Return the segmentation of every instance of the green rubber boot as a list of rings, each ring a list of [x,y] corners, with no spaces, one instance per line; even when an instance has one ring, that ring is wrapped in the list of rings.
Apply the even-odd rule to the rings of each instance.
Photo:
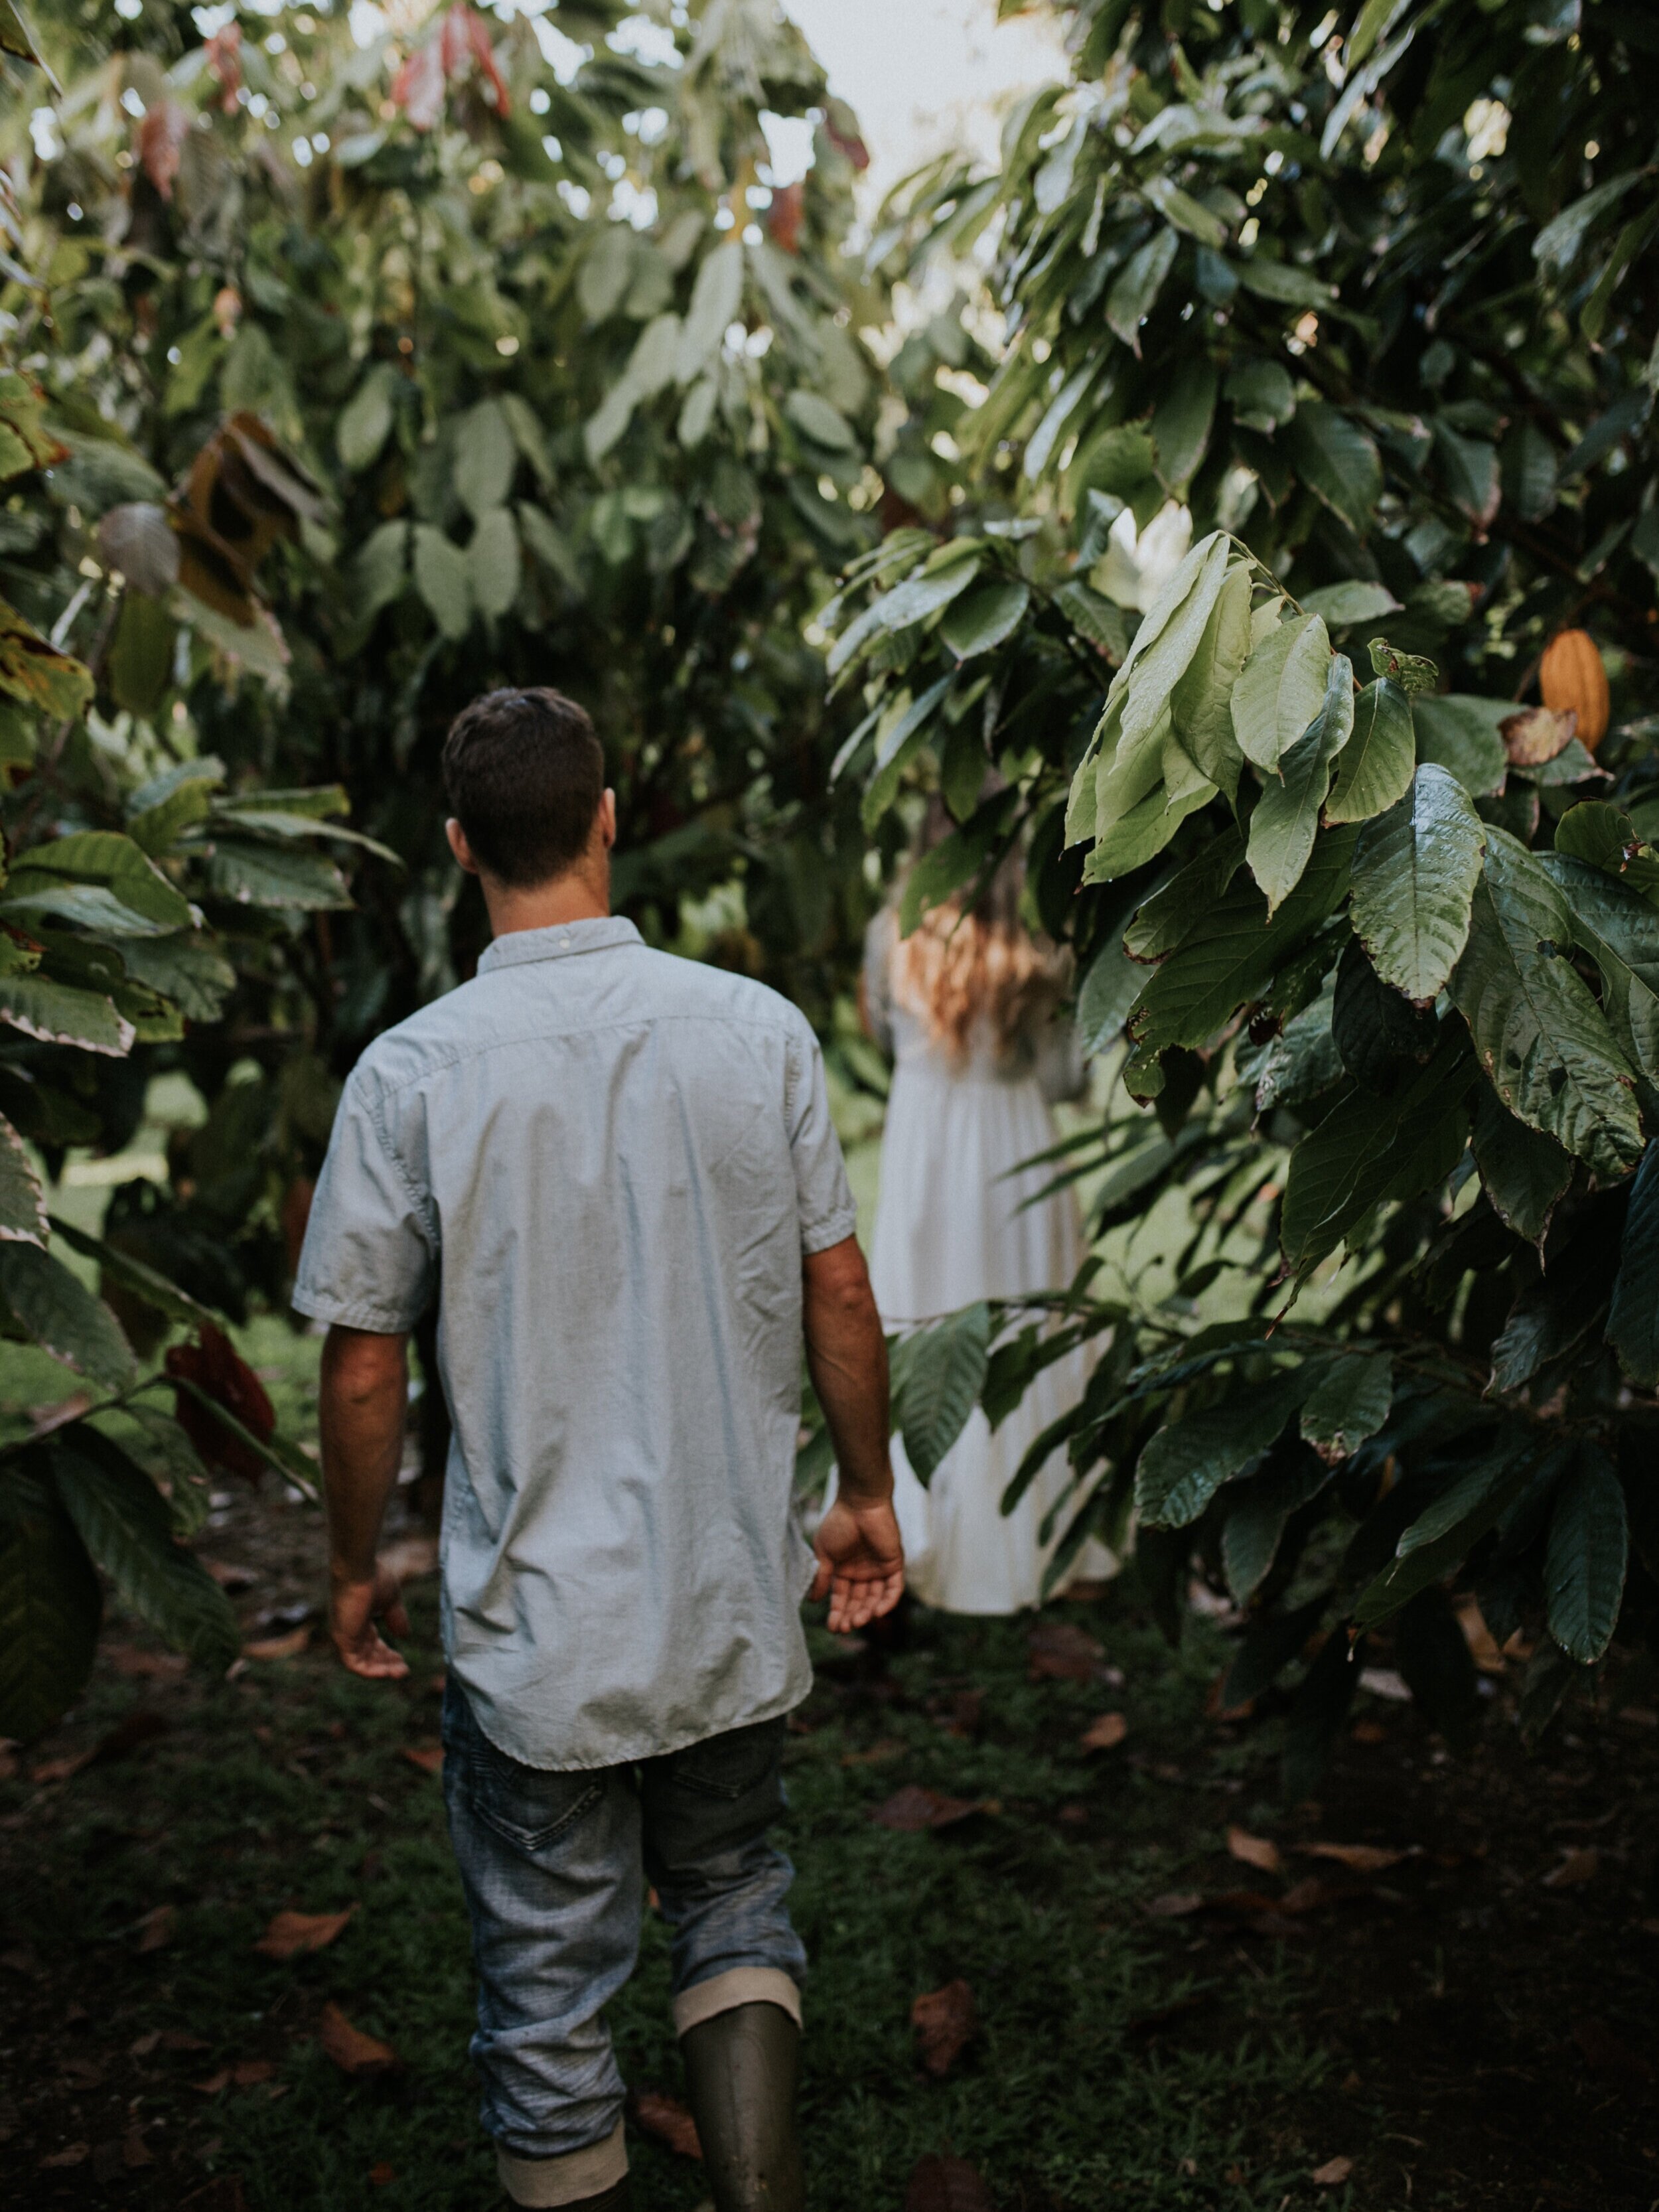
[[[757,2002],[734,2007],[690,2028],[681,2039],[692,2112],[696,2119],[716,2212],[805,2212],[804,2178],[794,2119],[799,2055],[799,2028],[787,2012],[771,2002]]]

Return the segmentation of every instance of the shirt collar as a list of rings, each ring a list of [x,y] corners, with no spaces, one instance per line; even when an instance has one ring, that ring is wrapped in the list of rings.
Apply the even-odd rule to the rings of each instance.
[[[494,940],[480,956],[477,970],[480,974],[512,964],[546,960],[573,954],[599,951],[642,944],[641,934],[633,922],[621,916],[595,917],[546,927],[514,932]]]

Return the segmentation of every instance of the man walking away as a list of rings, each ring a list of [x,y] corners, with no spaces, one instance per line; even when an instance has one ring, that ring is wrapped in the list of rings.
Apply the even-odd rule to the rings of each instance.
[[[480,878],[495,935],[473,980],[380,1037],[348,1082],[317,1194],[293,1303],[328,1324],[319,1408],[331,1541],[331,1630],[346,1666],[371,1679],[408,1671],[375,1626],[407,1627],[376,1542],[402,1455],[408,1334],[440,1285],[440,1365],[454,1423],[441,1530],[445,1796],[474,1933],[483,2116],[509,2199],[525,2206],[628,2207],[623,2093],[603,2012],[634,1966],[647,1877],[672,1929],[672,1997],[693,2108],[719,2212],[798,2212],[805,2199],[793,2119],[804,1954],[786,1909],[792,1867],[766,1832],[780,1808],[786,1717],[811,1687],[799,1601],[828,1593],[833,1628],[858,1628],[897,1602],[903,1568],[890,1503],[887,1366],[814,1036],[797,1009],[750,980],[652,951],[608,904],[616,809],[591,721],[554,690],[495,691],[459,715],[444,748],[454,857]],[[809,1553],[791,1509],[802,1340],[840,1463],[840,1494]]]

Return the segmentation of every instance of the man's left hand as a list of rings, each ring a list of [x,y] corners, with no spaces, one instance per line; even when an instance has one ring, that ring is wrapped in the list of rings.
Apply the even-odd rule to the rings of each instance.
[[[343,1664],[355,1674],[368,1679],[398,1680],[409,1675],[408,1662],[381,1636],[374,1624],[382,1620],[391,1634],[402,1638],[410,1634],[409,1619],[401,1597],[399,1577],[386,1562],[377,1561],[374,1576],[367,1580],[344,1578],[337,1572],[331,1585],[330,1632]]]

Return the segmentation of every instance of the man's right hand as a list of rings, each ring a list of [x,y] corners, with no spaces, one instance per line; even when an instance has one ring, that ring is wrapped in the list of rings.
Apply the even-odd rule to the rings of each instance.
[[[367,1580],[352,1579],[336,1572],[331,1583],[330,1632],[343,1664],[355,1674],[368,1679],[397,1680],[408,1676],[408,1662],[379,1633],[375,1622],[383,1619],[392,1635],[407,1637],[410,1627],[397,1574],[384,1561],[377,1561],[374,1577]]]
[[[839,1494],[819,1524],[814,1544],[818,1563],[810,1595],[815,1599],[830,1596],[828,1627],[836,1633],[851,1632],[893,1611],[904,1587],[902,1545],[890,1498],[860,1504]]]

